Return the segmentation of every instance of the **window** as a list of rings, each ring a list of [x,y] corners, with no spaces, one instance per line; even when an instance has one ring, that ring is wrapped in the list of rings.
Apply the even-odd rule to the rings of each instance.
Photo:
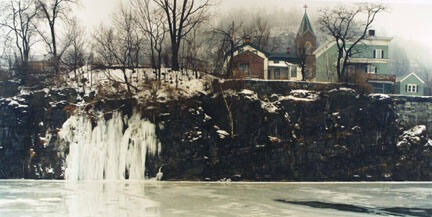
[[[312,47],[312,46],[310,42],[306,42],[305,47],[306,51],[306,55],[311,55],[312,53],[312,49],[311,51]]]
[[[366,72],[369,73],[377,73],[378,71],[376,66],[372,65],[367,65],[366,68]]]
[[[239,66],[239,72],[249,74],[249,64],[247,63],[241,63]]]
[[[297,76],[297,67],[295,66],[291,66],[291,78],[296,78]]]
[[[416,84],[407,84],[406,87],[406,92],[409,93],[414,93],[418,92],[418,88]]]
[[[374,58],[377,59],[383,59],[384,57],[384,50],[380,49],[376,49],[375,51],[374,49]]]
[[[279,79],[280,77],[280,69],[274,69],[274,77],[275,79]]]

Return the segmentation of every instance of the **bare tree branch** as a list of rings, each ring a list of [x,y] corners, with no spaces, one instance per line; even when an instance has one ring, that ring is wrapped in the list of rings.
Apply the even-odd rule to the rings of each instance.
[[[338,50],[338,54],[336,66],[338,79],[341,81],[346,81],[346,77],[345,73],[351,57],[357,52],[358,46],[367,36],[368,30],[371,28],[377,14],[386,9],[383,5],[371,4],[363,4],[354,9],[348,9],[344,7],[340,7],[332,10],[327,9],[321,11],[321,15],[319,21],[321,26],[321,30],[331,36],[336,43]],[[362,22],[358,22],[359,18],[364,15],[367,18]]]

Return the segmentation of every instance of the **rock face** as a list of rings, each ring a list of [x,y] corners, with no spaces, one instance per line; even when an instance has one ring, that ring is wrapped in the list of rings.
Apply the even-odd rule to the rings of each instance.
[[[224,179],[254,181],[315,181],[432,180],[430,169],[432,158],[430,150],[432,142],[428,137],[426,127],[420,127],[405,132],[402,128],[392,99],[384,95],[362,95],[351,89],[341,88],[328,91],[317,92],[300,90],[293,90],[287,95],[272,95],[264,99],[253,91],[245,90],[239,92],[228,90],[205,94],[175,101],[143,103],[133,99],[124,100],[120,99],[99,101],[87,104],[81,112],[104,112],[104,119],[110,119],[112,111],[121,111],[122,115],[131,117],[135,111],[141,113],[142,118],[151,121],[156,127],[156,134],[162,146],[159,156],[146,155],[146,176],[153,177],[163,173],[163,180],[217,180]],[[22,97],[21,102],[13,103],[5,97],[1,102],[0,155],[0,178],[64,178],[65,157],[70,149],[58,137],[57,132],[75,109],[73,104],[77,102],[77,93],[71,90],[63,90],[58,92],[36,92]]]
[[[432,140],[427,137],[427,133],[426,126],[422,125],[418,125],[418,126],[406,131],[399,137],[399,141],[397,145],[399,159],[397,159],[396,163],[395,174],[397,177],[397,179],[404,180],[404,177],[411,177],[410,180],[414,180],[418,181],[425,180],[431,180],[432,174]]]
[[[224,178],[235,180],[252,180],[261,181],[284,180],[312,181],[325,180],[392,180],[393,162],[397,153],[396,144],[399,133],[397,118],[390,98],[383,99],[375,96],[362,96],[350,89],[341,89],[319,94],[302,91],[293,91],[292,95],[286,96],[273,95],[268,102],[260,100],[256,94],[250,91],[244,91],[237,94],[231,93],[225,94],[228,106],[224,103],[220,94],[216,96],[203,96],[199,98],[164,106],[156,119],[156,125],[160,126],[159,135],[163,147],[161,156],[148,164],[153,174],[163,165],[164,178],[170,180],[218,180]],[[230,135],[231,130],[227,107],[231,110],[234,124],[234,135]]]
[[[40,91],[25,93],[12,97],[0,99],[0,178],[62,178],[62,167],[64,163],[61,156],[66,151],[62,150],[57,150],[59,146],[55,145],[56,135],[56,130],[60,128],[67,119],[71,111],[74,107],[69,104],[76,103],[77,93],[72,89],[63,89],[65,90]]]

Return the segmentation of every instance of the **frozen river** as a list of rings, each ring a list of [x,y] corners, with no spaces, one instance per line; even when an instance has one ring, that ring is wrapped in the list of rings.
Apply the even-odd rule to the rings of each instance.
[[[193,217],[220,216],[226,217],[235,216],[251,217],[256,216],[354,216],[432,216],[432,183],[302,183],[210,183],[176,182],[86,182],[70,183],[62,181],[41,181],[7,180],[0,182],[0,217],[7,217],[114,217],[179,216]]]

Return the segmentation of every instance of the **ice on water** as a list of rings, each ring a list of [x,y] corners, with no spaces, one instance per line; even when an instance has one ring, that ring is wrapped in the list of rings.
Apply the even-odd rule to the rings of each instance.
[[[431,197],[432,183],[405,183],[401,184],[387,183],[258,183],[194,183],[172,182],[128,181],[82,181],[78,182],[48,181],[8,180],[0,182],[0,216],[17,217],[25,216],[64,217],[117,217],[121,216],[136,217],[169,217],[173,216],[204,217],[216,216],[231,217],[287,216],[306,217],[318,216],[327,217],[348,216],[352,217],[369,216],[428,216],[432,202]],[[407,208],[399,212],[397,207]],[[409,215],[410,210],[416,215]],[[346,209],[352,206],[353,210]]]

